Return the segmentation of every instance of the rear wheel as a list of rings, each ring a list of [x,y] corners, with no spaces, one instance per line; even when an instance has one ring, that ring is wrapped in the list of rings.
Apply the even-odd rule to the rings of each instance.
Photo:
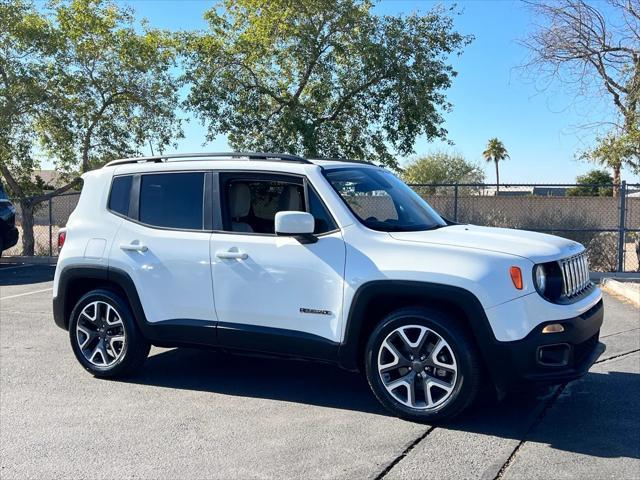
[[[477,395],[481,376],[480,360],[474,343],[466,331],[459,326],[456,320],[439,311],[420,308],[407,308],[391,313],[372,332],[366,348],[366,375],[373,392],[382,404],[395,415],[415,421],[430,422],[447,420],[457,415],[470,405]]]
[[[77,303],[72,313],[69,329],[71,345],[76,357],[86,370],[99,377],[112,377],[123,376],[134,372],[141,367],[150,350],[150,344],[139,332],[128,304],[116,293],[106,290],[94,290],[84,295]]]

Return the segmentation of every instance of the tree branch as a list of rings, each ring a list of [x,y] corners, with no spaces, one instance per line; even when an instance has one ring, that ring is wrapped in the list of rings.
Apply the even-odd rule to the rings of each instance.
[[[30,203],[33,205],[40,203],[51,198],[62,194],[81,183],[81,177],[77,177],[71,181],[71,182],[48,193],[35,196],[29,198]]]
[[[14,196],[18,198],[24,198],[24,193],[22,189],[16,180],[15,180],[10,171],[3,163],[0,163],[0,171],[5,179]]]
[[[313,122],[313,125],[317,126],[328,121],[334,121],[344,108],[350,99],[363,92],[367,89],[385,78],[388,73],[385,71],[376,76],[375,76],[368,81],[344,94],[338,101],[333,111],[330,115],[320,117]]]

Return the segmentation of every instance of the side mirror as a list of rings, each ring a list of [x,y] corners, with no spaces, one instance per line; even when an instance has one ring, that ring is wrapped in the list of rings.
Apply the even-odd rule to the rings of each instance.
[[[275,214],[275,234],[282,236],[291,236],[295,237],[302,243],[313,243],[318,240],[313,234],[315,227],[315,222],[314,218],[310,213],[294,211],[282,211]]]

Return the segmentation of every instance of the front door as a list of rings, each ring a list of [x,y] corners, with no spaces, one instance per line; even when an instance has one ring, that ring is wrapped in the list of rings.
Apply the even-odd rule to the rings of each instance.
[[[322,357],[337,346],[342,318],[343,282],[345,247],[340,231],[315,192],[302,177],[276,174],[252,173],[222,173],[220,177],[219,191],[221,196],[223,231],[213,233],[211,239],[212,273],[220,344],[269,351]],[[274,230],[274,218],[277,211],[310,211],[316,219],[317,243],[302,243],[295,238],[276,236]]]

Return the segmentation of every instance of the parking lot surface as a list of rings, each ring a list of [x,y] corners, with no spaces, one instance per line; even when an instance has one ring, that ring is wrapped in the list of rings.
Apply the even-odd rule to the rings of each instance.
[[[640,478],[640,315],[636,307],[605,295],[605,322],[601,335],[608,349],[586,377],[565,386],[509,394],[502,402],[482,401],[453,423],[443,426],[419,425],[389,416],[377,403],[361,376],[322,364],[198,350],[154,348],[141,373],[124,381],[97,380],[83,370],[73,357],[67,333],[55,326],[51,312],[52,267],[0,265],[0,478],[375,478],[476,478],[480,479],[541,478]]]

